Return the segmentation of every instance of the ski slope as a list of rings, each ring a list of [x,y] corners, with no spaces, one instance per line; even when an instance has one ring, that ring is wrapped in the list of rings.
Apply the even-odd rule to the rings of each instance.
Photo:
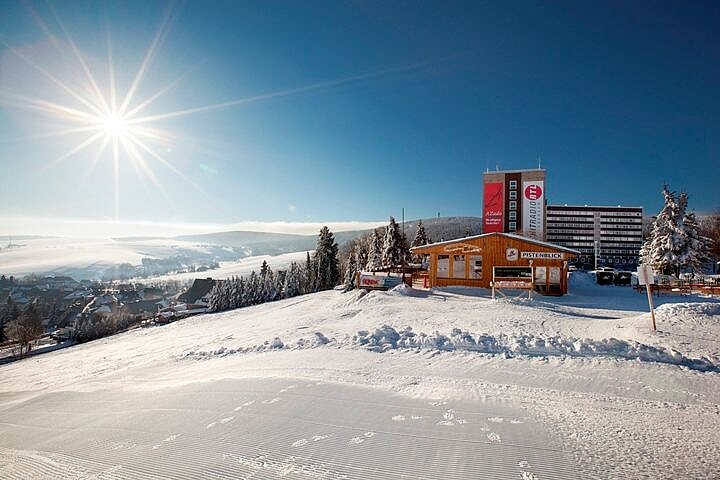
[[[627,288],[596,286],[588,275],[574,274],[566,297],[506,298],[493,302],[486,290],[448,289],[424,292],[401,288],[388,292],[324,292],[229,312],[193,317],[162,327],[140,329],[0,367],[0,477],[5,478],[482,478],[718,478],[720,474],[720,346],[720,302],[698,296],[663,296],[657,299],[658,332],[650,332],[646,297]]]

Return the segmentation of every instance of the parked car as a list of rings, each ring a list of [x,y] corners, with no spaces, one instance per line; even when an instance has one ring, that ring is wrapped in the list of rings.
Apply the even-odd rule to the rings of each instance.
[[[630,286],[632,277],[632,272],[624,271],[615,271],[614,276],[613,282],[615,285]]]
[[[603,285],[609,285],[613,284],[614,280],[614,271],[609,269],[609,271],[598,269],[596,272],[596,280],[598,284]]]

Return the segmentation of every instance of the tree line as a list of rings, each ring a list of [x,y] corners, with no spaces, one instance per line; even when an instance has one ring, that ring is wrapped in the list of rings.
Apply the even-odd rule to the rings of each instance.
[[[264,260],[259,273],[252,271],[248,277],[236,276],[226,280],[216,282],[210,294],[209,311],[214,312],[234,309],[331,289],[339,284],[341,276],[338,254],[338,246],[331,231],[325,225],[319,232],[315,250],[312,255],[308,252],[304,263],[291,262],[290,266],[284,270],[273,271]]]

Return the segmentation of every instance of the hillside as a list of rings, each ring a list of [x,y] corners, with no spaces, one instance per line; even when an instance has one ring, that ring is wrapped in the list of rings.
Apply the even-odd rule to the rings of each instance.
[[[485,289],[450,289],[424,292],[407,289],[370,293],[329,291],[223,313],[197,316],[162,327],[137,330],[0,367],[0,425],[0,473],[5,478],[146,478],[150,477],[357,478],[717,478],[720,474],[720,416],[716,399],[720,398],[719,302],[696,296],[665,296],[658,298],[658,333],[650,332],[646,298],[628,288],[596,286],[587,274],[575,274],[566,297],[506,298],[493,302]]]

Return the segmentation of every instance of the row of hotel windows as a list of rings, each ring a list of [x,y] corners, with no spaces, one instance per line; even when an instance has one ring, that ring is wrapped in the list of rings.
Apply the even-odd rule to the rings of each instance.
[[[572,222],[584,224],[594,224],[594,218],[588,216],[584,217],[570,216],[557,216],[554,214],[547,216],[547,222]],[[600,224],[615,224],[621,222],[632,224],[642,224],[642,218],[608,218],[602,217],[600,220]],[[514,202],[510,202],[511,206]]]
[[[636,264],[638,260],[630,258],[620,258],[614,257],[610,258],[604,257],[598,257],[598,260],[602,260],[608,263],[623,264]],[[586,257],[582,256],[577,259],[583,263],[590,262],[594,261],[594,257],[590,256]]]
[[[548,231],[571,233],[585,233],[582,231],[577,232],[570,230],[560,229],[563,227],[572,227],[576,229],[583,228],[586,230],[595,228],[593,223],[552,223],[548,222]],[[641,225],[637,224],[626,225],[622,224],[611,224],[612,230],[601,230],[604,232],[612,233],[618,230],[634,230],[639,232],[642,231]],[[605,227],[610,227],[607,225],[601,225]]]
[[[553,214],[558,215],[580,215],[592,217],[595,215],[595,212],[589,211],[558,210],[551,207],[549,207]],[[642,216],[642,212],[599,212],[601,217],[637,217]]]
[[[475,279],[482,279],[482,255],[471,255],[467,256],[467,262],[469,262],[469,276],[466,277],[466,255],[452,255],[452,271],[450,271],[450,255],[438,255],[437,259],[436,276],[442,278]]]

